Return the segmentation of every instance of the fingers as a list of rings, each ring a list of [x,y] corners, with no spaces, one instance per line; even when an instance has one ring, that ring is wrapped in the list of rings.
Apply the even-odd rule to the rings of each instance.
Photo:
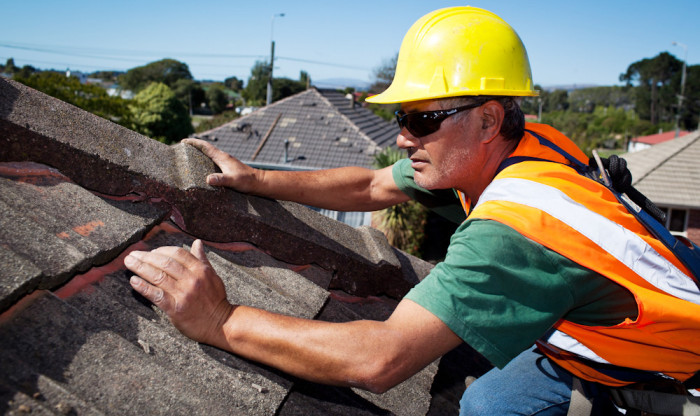
[[[199,150],[214,161],[219,166],[219,162],[227,160],[232,157],[227,153],[222,151],[212,144],[206,141],[199,139],[193,139],[190,138],[182,140],[183,143],[191,145]]]
[[[190,253],[197,259],[206,265],[211,266],[204,250],[204,246],[201,240],[197,238],[193,243],[191,247]]]
[[[191,256],[188,251],[175,247],[161,247],[150,252],[135,251],[129,254],[125,259],[125,265],[130,269],[152,284],[160,286],[166,285],[170,283],[168,279],[180,280],[186,275],[188,271],[185,265],[188,261],[184,256]]]
[[[165,292],[160,288],[152,285],[143,279],[137,276],[132,276],[130,279],[130,283],[133,289],[157,306],[164,310],[170,309],[172,302]]]
[[[234,186],[235,181],[230,180],[226,175],[226,172],[234,171],[242,166],[239,161],[227,153],[220,150],[210,143],[199,139],[185,139],[181,142],[191,145],[201,151],[208,157],[221,169],[223,173],[216,173],[208,175],[206,179],[207,184],[214,186]]]

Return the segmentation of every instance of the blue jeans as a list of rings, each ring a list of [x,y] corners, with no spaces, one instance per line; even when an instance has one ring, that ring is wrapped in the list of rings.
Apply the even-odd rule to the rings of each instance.
[[[465,392],[460,402],[460,415],[566,415],[569,407],[573,380],[572,375],[544,356],[535,347],[522,353],[510,362],[502,369],[493,369],[472,383]],[[593,400],[593,408],[592,415],[614,415],[618,414],[607,395],[606,390],[595,383],[586,382],[582,380],[586,396]]]

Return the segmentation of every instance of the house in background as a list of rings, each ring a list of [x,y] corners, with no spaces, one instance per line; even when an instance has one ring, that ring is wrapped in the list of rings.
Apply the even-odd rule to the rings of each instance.
[[[258,168],[272,170],[312,170],[352,166],[372,168],[375,155],[385,147],[394,146],[400,130],[397,124],[385,121],[357,103],[353,94],[346,94],[333,90],[312,88],[276,102],[214,129],[198,134],[199,138],[210,141],[220,149],[236,157],[246,164]],[[342,212],[319,210],[323,214],[353,226],[371,225],[371,213],[359,212]]]
[[[674,234],[684,236],[700,245],[700,131],[696,131],[673,139],[674,132],[670,132],[672,138],[644,149],[620,155],[626,160],[633,179],[632,185],[663,210],[667,213],[666,227]]]
[[[667,132],[660,132],[656,134],[645,136],[641,136],[630,139],[627,145],[627,152],[634,152],[646,149],[654,145],[662,143],[676,138],[676,131],[669,131]],[[689,133],[688,131],[679,131],[679,137],[683,137]]]

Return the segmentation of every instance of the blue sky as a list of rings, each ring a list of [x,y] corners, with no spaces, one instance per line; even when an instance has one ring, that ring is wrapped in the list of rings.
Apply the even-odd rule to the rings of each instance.
[[[275,75],[298,79],[301,70],[307,71],[313,80],[349,78],[370,82],[373,70],[397,53],[404,35],[412,23],[423,15],[437,8],[466,4],[487,9],[501,16],[516,29],[528,50],[535,83],[545,86],[574,84],[619,85],[618,76],[633,62],[667,51],[683,60],[686,54],[689,65],[700,64],[700,0],[656,1],[637,0],[547,1],[484,0],[471,2],[414,0],[392,1],[273,0],[239,1],[126,0],[115,2],[96,0],[0,0],[3,17],[0,27],[0,63],[13,56],[18,66],[29,64],[41,69],[104,70],[125,70],[167,57],[186,62],[196,80],[221,80],[232,75],[247,80],[255,60],[269,60],[271,33],[276,43]],[[281,12],[286,16],[271,18]],[[686,49],[671,42],[687,45]]]

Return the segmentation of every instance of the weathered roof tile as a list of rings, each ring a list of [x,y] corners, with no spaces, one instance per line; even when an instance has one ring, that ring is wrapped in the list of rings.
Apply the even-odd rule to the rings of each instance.
[[[160,311],[131,289],[122,259],[132,249],[146,250],[167,245],[190,247],[194,238],[202,238],[213,266],[225,282],[230,300],[294,316],[340,322],[355,319],[385,319],[405,292],[428,273],[430,265],[389,246],[382,234],[369,228],[357,229],[338,223],[297,204],[273,201],[206,186],[204,177],[215,170],[211,161],[189,145],[166,146],[16,83],[0,80],[0,262],[0,413],[43,412],[94,414],[426,414],[431,406],[431,385],[438,367],[436,362],[394,389],[382,395],[308,383],[209,346],[197,344],[181,335]],[[299,129],[299,123],[288,117],[281,122]],[[313,96],[317,108],[323,106],[323,99]]]

